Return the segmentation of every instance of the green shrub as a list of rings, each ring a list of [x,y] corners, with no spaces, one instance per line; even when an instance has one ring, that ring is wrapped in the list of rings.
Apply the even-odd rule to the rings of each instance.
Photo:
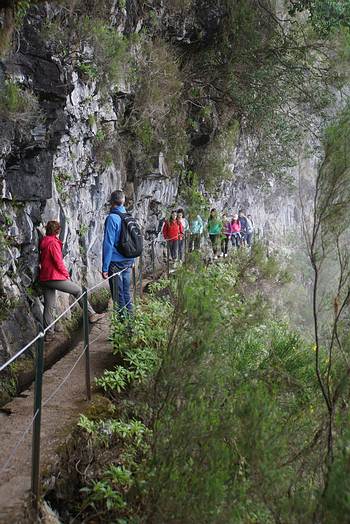
[[[69,182],[73,180],[73,176],[66,172],[59,172],[54,175],[54,178],[56,189],[59,194],[61,198],[66,196],[65,193],[66,187]]]
[[[202,269],[195,263],[191,269],[183,269],[179,276],[177,294],[179,317],[157,378],[153,402],[162,407],[154,425],[154,451],[153,474],[148,484],[154,518],[167,522],[275,522],[276,514],[281,522],[299,522],[302,515],[311,517],[314,509],[317,490],[316,472],[319,457],[313,448],[308,455],[308,464],[301,479],[299,472],[303,460],[299,455],[312,439],[322,420],[322,405],[314,373],[314,354],[295,333],[289,331],[286,325],[272,320],[255,291],[267,277],[261,264],[253,263],[241,271],[235,262]]]
[[[38,114],[38,102],[35,96],[30,92],[21,88],[17,83],[11,80],[6,80],[3,87],[0,91],[0,114],[11,118],[12,119],[23,121],[30,120],[33,116]]]
[[[143,146],[147,155],[158,155],[159,151],[163,151],[171,168],[183,157],[188,147],[188,139],[186,135],[186,105],[182,100],[183,81],[176,54],[169,44],[159,38],[152,40],[145,37],[134,46],[137,58],[131,71],[135,84],[135,94],[134,109],[129,125],[132,130]]]
[[[95,65],[91,63],[87,62],[79,62],[78,65],[78,71],[86,78],[92,80],[96,79],[98,75],[98,71]]]
[[[128,322],[120,322],[119,316],[113,315],[112,320],[112,331],[111,338],[114,353],[120,355],[123,359],[123,364],[115,366],[114,370],[105,372],[96,382],[104,391],[109,392],[113,395],[113,391],[120,392],[124,390],[132,383],[143,383],[153,375],[159,364],[167,342],[167,334],[171,319],[172,308],[169,302],[152,297],[141,305],[135,305],[133,318]]]

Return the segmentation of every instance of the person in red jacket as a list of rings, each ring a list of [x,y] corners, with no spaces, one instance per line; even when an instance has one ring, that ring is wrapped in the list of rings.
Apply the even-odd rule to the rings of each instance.
[[[56,290],[71,294],[77,299],[82,293],[82,289],[70,280],[70,276],[64,263],[62,252],[62,241],[58,238],[61,228],[59,222],[53,220],[48,222],[46,226],[46,236],[43,237],[39,244],[40,250],[40,265],[39,280],[43,288],[44,294],[44,311],[43,316],[44,324],[44,328],[48,327],[53,320],[56,300]],[[89,318],[91,323],[97,322],[103,315],[96,314],[92,307],[88,302]],[[52,329],[50,335],[54,334]]]
[[[164,238],[168,243],[171,257],[173,261],[176,261],[178,253],[178,242],[181,235],[182,238],[183,232],[183,227],[181,223],[177,219],[177,215],[176,211],[172,211],[169,219],[164,222],[162,233]]]

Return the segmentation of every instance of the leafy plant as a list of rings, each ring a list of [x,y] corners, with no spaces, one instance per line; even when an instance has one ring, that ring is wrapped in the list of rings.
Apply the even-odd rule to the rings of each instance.
[[[112,330],[111,339],[115,353],[121,355],[123,359],[123,365],[118,365],[111,371],[107,371],[95,382],[104,390],[112,393],[115,389],[118,393],[134,382],[144,382],[152,375],[159,364],[162,352],[164,351],[167,340],[167,330],[171,317],[172,308],[169,302],[153,297],[140,306],[136,305],[132,321],[122,323],[116,316],[112,316]]]
[[[66,195],[64,194],[66,187],[67,183],[73,180],[72,176],[68,173],[64,172],[60,172],[55,174],[54,173],[54,178],[55,184],[57,191],[62,198]]]
[[[79,62],[78,65],[78,69],[82,74],[82,75],[88,79],[92,80],[96,79],[98,75],[98,71],[96,67],[93,63],[85,62]]]
[[[0,114],[3,116],[10,117],[15,120],[25,122],[30,121],[34,116],[39,114],[38,102],[35,96],[30,92],[21,88],[15,81],[10,80],[6,80],[0,91]]]
[[[78,235],[81,237],[85,237],[89,230],[89,228],[88,224],[82,224],[79,226]]]

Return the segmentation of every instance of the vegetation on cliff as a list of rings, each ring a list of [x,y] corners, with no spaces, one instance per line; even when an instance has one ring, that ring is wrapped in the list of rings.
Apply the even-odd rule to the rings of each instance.
[[[138,306],[134,321],[123,324],[113,319],[111,341],[121,362],[97,381],[107,397],[100,397],[82,418],[67,443],[57,470],[57,482],[48,495],[67,523],[72,517],[86,521],[103,522],[189,522],[236,523],[312,522],[315,514],[325,522],[346,522],[348,511],[344,439],[349,429],[345,414],[339,413],[342,437],[337,440],[334,466],[329,477],[324,460],[327,454],[327,415],[315,372],[316,345],[305,341],[282,320],[267,298],[266,292],[282,290],[287,276],[274,258],[267,258],[263,248],[256,243],[251,256],[244,253],[219,265],[204,267],[195,255],[172,281],[162,281],[154,285],[151,294]],[[325,376],[329,364],[326,351],[322,347],[319,359],[320,372]],[[337,493],[337,509],[332,498]]]
[[[299,146],[306,133],[315,132],[316,119],[325,118],[332,91],[331,86],[340,82],[344,72],[333,66],[335,43],[330,50],[329,39],[334,38],[343,54],[348,46],[344,31],[348,31],[349,9],[341,2],[289,2],[283,14],[277,13],[270,1],[220,0],[216,2],[191,0],[166,1],[156,0],[149,2],[140,1],[68,2],[62,0],[46,11],[42,25],[43,43],[52,54],[57,56],[64,67],[76,70],[84,82],[97,82],[100,88],[117,100],[120,92],[120,82],[129,84],[130,94],[124,120],[112,134],[104,123],[100,123],[101,142],[106,142],[105,153],[100,160],[103,165],[106,155],[112,163],[116,142],[122,137],[126,157],[134,156],[134,161],[152,166],[160,151],[164,153],[172,172],[195,172],[209,186],[227,176],[230,157],[226,154],[238,143],[240,131],[248,132],[253,142],[250,152],[252,173],[263,181],[267,175],[285,179],[289,168],[295,163]],[[41,1],[14,0],[7,9],[16,23],[18,32],[27,15],[41,9]]]

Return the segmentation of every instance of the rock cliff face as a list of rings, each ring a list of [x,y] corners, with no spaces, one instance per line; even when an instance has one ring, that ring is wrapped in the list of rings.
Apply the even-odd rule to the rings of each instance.
[[[38,226],[42,226],[50,219],[58,219],[62,226],[61,237],[64,243],[65,261],[75,281],[91,284],[100,279],[103,228],[110,193],[117,188],[125,188],[131,206],[144,225],[145,231],[155,229],[163,209],[174,202],[177,192],[177,177],[169,178],[162,155],[157,159],[152,173],[131,170],[117,140],[113,145],[115,153],[112,158],[99,158],[99,127],[102,122],[112,132],[124,114],[131,91],[129,87],[121,84],[116,98],[102,92],[94,81],[84,82],[75,71],[65,69],[51,52],[41,36],[41,27],[44,14],[42,9],[33,9],[26,19],[17,51],[2,63],[0,80],[4,89],[4,74],[19,82],[23,89],[30,89],[39,99],[39,109],[23,121],[12,115],[1,115],[0,128],[0,183],[2,200],[0,208],[1,231],[0,242],[1,255],[0,324],[0,362],[33,337],[41,320],[42,309],[41,300],[33,286],[38,267]],[[68,297],[62,295],[57,307],[67,304]],[[132,21],[124,19],[124,25]]]
[[[253,175],[248,161],[249,155],[247,144],[242,139],[232,155],[232,163],[230,167],[232,172],[232,180],[224,181],[219,190],[210,199],[213,206],[230,213],[243,209],[247,214],[251,214],[254,220],[256,236],[263,238],[265,243],[272,249],[282,249],[287,253],[292,249],[300,248],[304,244],[302,224],[302,203],[304,206],[305,218],[309,219],[314,192],[314,186],[320,158],[314,143],[309,145],[314,148],[314,155],[306,156],[301,153],[296,166],[290,169],[289,174],[290,184],[281,184],[268,175],[264,181],[258,180]],[[309,203],[307,211],[305,207],[305,203]]]
[[[102,89],[94,79],[87,79],[78,71],[63,65],[42,36],[43,19],[49,15],[47,6],[32,8],[25,20],[15,51],[0,66],[0,80],[3,89],[9,77],[26,92],[34,94],[37,101],[24,117],[12,112],[0,113],[0,188],[1,192],[0,217],[1,224],[0,245],[1,277],[0,286],[0,363],[33,337],[41,320],[42,304],[34,285],[38,261],[38,233],[36,229],[50,219],[58,219],[62,225],[62,239],[64,243],[65,260],[74,280],[91,285],[100,279],[102,234],[109,194],[114,190],[123,187],[133,210],[143,224],[146,239],[145,262],[150,265],[150,251],[149,242],[165,210],[177,200],[179,178],[167,168],[166,160],[161,152],[153,161],[153,169],[145,168],[133,154],[123,148],[122,137],[117,130],[127,114],[130,101],[133,97],[133,87],[120,80],[117,90]],[[299,205],[295,193],[285,194],[277,188],[262,192],[258,183],[249,182],[245,145],[241,144],[232,153],[234,180],[223,184],[219,192],[207,198],[220,209],[236,210],[242,206],[252,214],[260,232],[275,239],[288,232],[300,223]],[[128,17],[124,9],[116,22],[121,31],[135,32],[143,25],[136,9],[129,8]],[[192,25],[180,24],[172,29],[185,44],[196,38],[191,32]],[[114,137],[106,152],[106,137],[101,137],[101,127]],[[59,308],[67,304],[68,297],[62,296],[58,304]],[[215,15],[208,27],[215,28]],[[305,167],[311,174],[314,166],[309,165]],[[33,101],[29,95],[27,103]],[[205,33],[210,38],[210,30]]]

